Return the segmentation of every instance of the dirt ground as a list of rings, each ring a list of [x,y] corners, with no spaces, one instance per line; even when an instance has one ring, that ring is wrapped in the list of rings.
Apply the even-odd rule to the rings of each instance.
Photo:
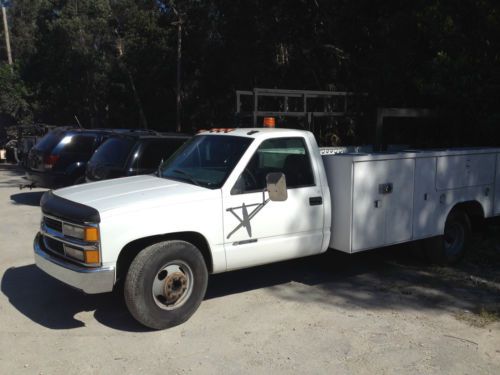
[[[32,242],[39,225],[40,215],[39,202],[44,189],[19,190],[23,174],[14,167],[0,164],[0,374],[234,374],[257,373],[290,374],[500,374],[500,224],[489,221],[473,239],[472,251],[460,266],[453,268],[432,267],[413,255],[411,246],[397,246],[351,256],[332,251],[323,255],[212,276],[205,300],[192,318],[183,325],[164,331],[150,331],[137,324],[128,313],[122,299],[113,294],[85,295],[62,284],[41,272],[33,265]]]

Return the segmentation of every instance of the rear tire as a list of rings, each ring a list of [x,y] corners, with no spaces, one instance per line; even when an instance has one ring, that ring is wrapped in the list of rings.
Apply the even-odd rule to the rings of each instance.
[[[178,325],[189,319],[199,306],[205,294],[208,280],[208,271],[202,254],[195,246],[187,242],[175,240],[158,243],[150,246],[141,251],[132,262],[127,274],[124,287],[124,295],[126,304],[133,317],[140,323],[147,327],[154,329],[164,329]]]
[[[431,262],[440,265],[450,265],[459,262],[464,256],[468,247],[471,234],[471,223],[469,217],[462,211],[458,209],[454,209],[449,214],[445,224],[444,234],[440,236],[431,238],[424,240],[424,245],[427,256]]]

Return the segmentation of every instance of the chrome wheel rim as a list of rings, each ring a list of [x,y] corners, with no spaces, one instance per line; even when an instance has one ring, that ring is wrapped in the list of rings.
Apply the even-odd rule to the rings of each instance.
[[[173,310],[179,308],[188,300],[192,293],[193,289],[193,273],[190,267],[185,262],[178,260],[167,263],[161,267],[155,275],[152,287],[152,292],[153,298],[157,306],[165,310]]]

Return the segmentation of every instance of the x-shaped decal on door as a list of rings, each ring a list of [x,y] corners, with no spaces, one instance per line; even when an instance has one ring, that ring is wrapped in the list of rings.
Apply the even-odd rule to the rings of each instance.
[[[248,235],[251,239],[252,236],[251,221],[270,200],[269,198],[265,200],[265,194],[263,191],[262,203],[251,204],[247,205],[242,202],[242,206],[234,207],[226,209],[226,211],[231,213],[240,223],[228,234],[227,239],[228,239],[236,232],[243,227],[247,230]],[[241,209],[241,218],[234,210],[238,210]],[[248,208],[255,207],[251,212],[248,212]]]

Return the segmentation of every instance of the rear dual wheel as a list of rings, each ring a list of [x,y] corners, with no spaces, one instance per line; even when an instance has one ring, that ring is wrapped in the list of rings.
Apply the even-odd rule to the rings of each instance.
[[[208,271],[202,254],[195,246],[187,242],[174,240],[158,243],[150,246],[141,251],[135,258],[130,267],[125,281],[124,290],[125,301],[130,312],[137,321],[150,328],[157,329],[163,329],[175,326],[184,322],[197,310],[205,294],[208,280]]]
[[[469,243],[471,232],[471,223],[469,217],[464,212],[459,209],[455,209],[450,212],[446,221],[443,235],[424,240],[424,247],[426,255],[432,263],[443,265],[449,265],[454,264],[460,261],[466,253]]]

